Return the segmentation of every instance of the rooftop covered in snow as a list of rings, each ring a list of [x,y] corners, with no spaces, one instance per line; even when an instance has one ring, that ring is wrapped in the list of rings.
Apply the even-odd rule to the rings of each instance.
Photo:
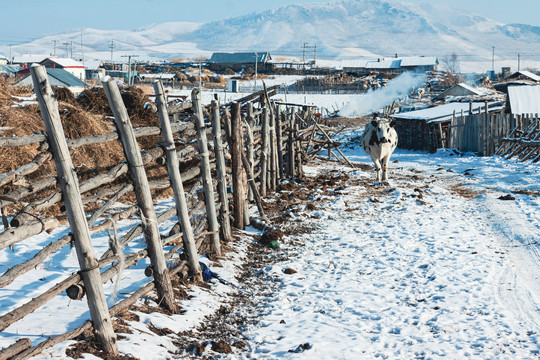
[[[540,114],[540,86],[508,86],[508,97],[510,105],[511,113],[515,115],[532,114]]]
[[[470,103],[460,102],[456,102],[452,103],[449,103],[434,107],[391,115],[391,118],[407,120],[419,120],[429,122],[439,122],[450,121],[455,112],[456,116],[463,111],[465,115],[471,114],[469,112],[477,113],[486,106],[485,102],[474,102]],[[490,111],[496,110],[500,110],[504,108],[499,102],[492,102],[487,104]]]

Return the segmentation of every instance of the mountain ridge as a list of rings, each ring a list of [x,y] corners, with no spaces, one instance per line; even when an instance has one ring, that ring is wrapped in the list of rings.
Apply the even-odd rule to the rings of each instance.
[[[84,33],[84,47],[80,46],[81,32],[43,37],[27,44],[12,46],[16,55],[31,48],[34,53],[49,53],[54,38],[60,43],[72,41],[80,54],[94,58],[109,59],[111,55],[111,40],[116,42],[114,50],[118,56],[126,52],[138,55],[142,58],[164,59],[187,57],[209,56],[213,52],[269,51],[274,55],[302,58],[304,44],[316,47],[316,58],[338,61],[358,57],[358,53],[382,57],[401,56],[436,56],[440,59],[456,53],[464,63],[481,63],[488,67],[493,57],[493,47],[497,49],[495,60],[502,66],[516,62],[519,53],[540,45],[540,27],[524,24],[504,24],[479,15],[438,4],[422,3],[411,3],[389,0],[336,0],[331,2],[302,5],[296,4],[265,11],[206,23],[170,22],[145,26],[134,31],[86,29]]]

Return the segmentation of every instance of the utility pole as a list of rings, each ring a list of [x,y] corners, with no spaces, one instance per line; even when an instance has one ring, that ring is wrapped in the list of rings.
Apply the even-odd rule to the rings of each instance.
[[[258,55],[256,51],[255,53],[255,77],[254,92],[256,92],[257,75],[258,69]]]
[[[113,60],[113,52],[115,47],[114,40],[111,40],[111,42],[109,46],[109,47],[111,50],[111,63]]]
[[[495,70],[494,65],[495,48],[493,45],[492,50],[492,68],[493,74]]]
[[[124,55],[121,57],[128,57],[128,85],[132,85],[132,80],[131,63],[131,58],[134,57],[138,57],[138,55]]]
[[[81,53],[83,66],[84,68],[85,63],[84,58],[83,41],[83,30],[81,27]]]
[[[10,49],[9,64],[12,64],[12,45],[14,44],[9,44]]]
[[[520,71],[520,53],[518,53],[518,63],[517,70]]]
[[[56,48],[57,40],[53,40],[54,45],[53,50],[53,56],[56,56]]]
[[[202,91],[202,60],[199,60],[199,91]]]

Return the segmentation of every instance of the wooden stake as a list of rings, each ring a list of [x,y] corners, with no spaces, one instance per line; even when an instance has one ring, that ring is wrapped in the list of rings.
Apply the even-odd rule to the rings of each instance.
[[[231,120],[231,135],[232,171],[234,222],[234,226],[239,229],[245,229],[244,218],[244,205],[245,197],[244,192],[242,158],[243,149],[242,142],[242,124],[240,104],[234,102],[231,106],[231,111],[232,115]]]
[[[98,267],[98,262],[94,252],[79,190],[78,181],[66,141],[58,109],[58,104],[55,99],[44,66],[35,65],[31,67],[32,80],[44,122],[50,148],[52,152],[58,176],[58,182],[62,190],[66,211],[75,242],[75,246],[83,280],[87,291],[87,299],[97,341],[106,353],[116,355],[118,351],[115,334],[112,325]]]
[[[158,296],[158,301],[160,305],[173,313],[177,313],[177,306],[174,299],[174,295],[170,277],[165,260],[159,232],[157,219],[152,201],[151,193],[138,144],[136,140],[130,120],[119,90],[115,80],[109,77],[105,77],[102,82],[105,92],[114,115],[114,119],[128,164],[135,191],[136,196],[140,209],[143,230],[154,275],[154,280]]]
[[[224,149],[222,139],[220,108],[218,100],[215,100],[211,102],[212,108],[212,121],[214,140],[214,145],[218,180],[217,185],[220,201],[221,222],[222,236],[225,241],[232,241],[232,234],[230,221],[229,204],[227,193],[227,178],[224,154]]]
[[[270,114],[268,109],[266,106],[263,113],[262,136],[262,143],[260,161],[261,175],[260,173],[261,185],[261,189],[260,193],[262,196],[266,196],[268,185],[268,177],[267,177],[269,158],[268,150],[269,130],[269,118]]]
[[[280,181],[284,178],[284,168],[283,145],[282,123],[285,119],[285,115],[280,110],[279,104],[276,107],[276,130],[277,150],[278,172],[278,177]]]
[[[202,282],[203,280],[200,265],[189,214],[179,167],[179,163],[172,133],[167,106],[167,102],[164,96],[164,91],[162,83],[156,80],[154,87],[160,122],[164,143],[164,149],[167,160],[167,167],[171,184],[173,190],[178,218],[183,234],[184,251],[187,256],[189,269],[191,274],[196,282]]]
[[[191,94],[198,137],[201,171],[207,216],[210,235],[214,254],[220,257],[221,253],[221,247],[219,239],[219,227],[216,212],[214,198],[214,190],[212,181],[209,154],[207,142],[206,129],[202,108],[200,91],[194,88]]]
[[[253,113],[253,103],[248,103],[246,124],[246,146],[247,158],[249,163],[249,167],[245,168],[248,174],[248,178],[253,177],[254,167],[255,166],[254,161],[254,141],[253,130],[252,130],[255,125],[255,121]],[[254,201],[254,196],[250,185],[248,191],[248,201]]]

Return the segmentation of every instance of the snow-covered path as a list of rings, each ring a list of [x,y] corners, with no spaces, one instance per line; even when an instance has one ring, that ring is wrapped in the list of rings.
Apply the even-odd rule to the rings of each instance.
[[[539,256],[540,222],[539,198],[530,191],[538,191],[538,165],[513,164],[501,159],[451,156],[446,152],[432,155],[398,151],[393,158],[397,160],[388,186],[376,185],[371,181],[373,174],[336,167],[329,170],[327,166],[306,167],[309,176],[317,177],[323,172],[348,173],[350,185],[335,192],[335,196],[315,195],[312,200],[317,209],[310,211],[302,206],[292,218],[318,230],[285,240],[282,249],[291,259],[268,268],[266,272],[282,279],[281,291],[265,301],[270,310],[257,327],[253,327],[247,334],[251,344],[249,357],[257,358],[362,359],[384,358],[393,359],[436,358],[459,359],[537,359],[540,355],[540,260]],[[367,163],[367,159],[360,151],[348,151],[351,159]],[[515,201],[504,201],[497,198],[519,189],[526,194],[514,194]],[[285,268],[293,268],[297,273],[285,276]]]

